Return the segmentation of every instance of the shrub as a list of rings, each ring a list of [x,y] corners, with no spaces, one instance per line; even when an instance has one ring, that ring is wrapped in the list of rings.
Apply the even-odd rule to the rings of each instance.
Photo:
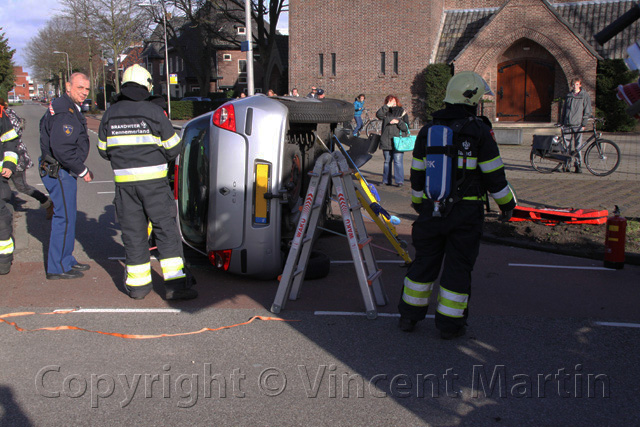
[[[452,67],[443,63],[439,63],[435,64],[431,64],[427,66],[424,73],[425,81],[425,101],[424,108],[427,121],[432,119],[432,113],[441,109],[444,107],[443,99],[445,98],[447,84],[452,75]]]
[[[606,119],[602,131],[630,131],[634,130],[636,126],[636,122],[635,118],[629,116],[626,112],[627,104],[616,97],[616,90],[618,85],[630,83],[638,78],[638,72],[629,70],[622,59],[615,59],[613,60],[605,60],[599,61],[596,80],[596,116]]]

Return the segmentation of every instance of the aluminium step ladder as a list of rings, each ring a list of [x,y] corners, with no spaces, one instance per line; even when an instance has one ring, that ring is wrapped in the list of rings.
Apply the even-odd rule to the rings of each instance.
[[[276,295],[270,311],[277,314],[285,307],[286,299],[297,299],[306,268],[326,193],[331,179],[336,193],[360,288],[364,301],[367,317],[374,320],[377,316],[376,305],[380,306],[387,305],[388,299],[382,286],[381,271],[377,266],[371,245],[371,238],[367,234],[351,171],[343,154],[337,150],[332,153],[325,153],[318,160],[314,168],[300,218],[291,246]]]

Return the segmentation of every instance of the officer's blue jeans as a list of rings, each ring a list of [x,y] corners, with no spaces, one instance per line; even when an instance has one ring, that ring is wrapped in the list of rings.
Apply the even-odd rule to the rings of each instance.
[[[54,205],[54,213],[52,218],[50,239],[49,243],[47,267],[47,273],[54,274],[59,274],[70,271],[72,266],[78,264],[73,255],[75,240],[75,233],[77,202],[77,179],[64,170],[60,169],[58,178],[56,179],[46,176],[41,178],[47,190]]]
[[[362,129],[363,123],[361,116],[354,116],[354,118],[356,122],[356,126],[353,133],[354,135],[354,136],[358,134],[361,129]]]
[[[392,184],[391,174],[393,174],[394,179],[396,184],[403,184],[404,180],[403,157],[403,152],[394,151],[388,150],[383,150],[384,159],[383,174],[382,183],[388,185]]]

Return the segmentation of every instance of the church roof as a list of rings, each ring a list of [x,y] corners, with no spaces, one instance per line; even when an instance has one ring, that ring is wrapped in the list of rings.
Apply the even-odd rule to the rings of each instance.
[[[569,23],[575,33],[579,35],[600,55],[606,59],[618,59],[626,57],[626,48],[640,38],[640,23],[636,22],[628,27],[615,37],[602,46],[597,43],[593,36],[638,3],[631,0],[592,0],[583,2],[551,3],[556,13]],[[435,62],[451,63],[454,59],[471,41],[475,36],[491,19],[501,8],[484,8],[482,9],[472,9],[450,10],[445,11],[444,22],[438,46]]]

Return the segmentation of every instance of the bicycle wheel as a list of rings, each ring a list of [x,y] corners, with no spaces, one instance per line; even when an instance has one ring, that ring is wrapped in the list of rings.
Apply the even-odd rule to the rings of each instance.
[[[538,149],[532,149],[530,155],[530,162],[533,169],[541,173],[551,173],[559,169],[562,163],[559,161],[541,156]]]
[[[614,142],[602,139],[596,139],[586,150],[584,161],[587,168],[593,175],[600,176],[606,176],[611,174],[618,168],[620,160],[620,149]]]
[[[381,133],[382,121],[380,120],[371,120],[367,125],[365,131],[367,137],[371,134],[379,134]]]

